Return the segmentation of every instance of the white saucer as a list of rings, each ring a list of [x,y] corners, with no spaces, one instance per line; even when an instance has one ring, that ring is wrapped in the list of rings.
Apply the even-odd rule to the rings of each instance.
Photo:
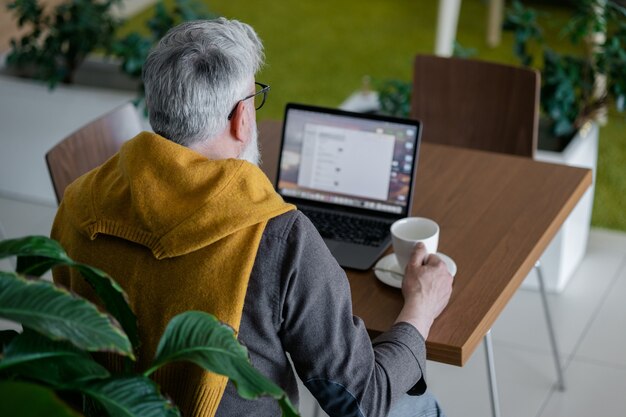
[[[393,287],[401,288],[404,271],[402,271],[394,254],[392,253],[380,259],[374,267],[374,272],[377,278],[382,282]],[[456,263],[448,256],[442,253],[438,252],[436,254],[446,265],[450,273],[453,277],[456,275],[457,269]],[[393,271],[397,273],[394,273],[378,270],[377,269],[379,268]]]

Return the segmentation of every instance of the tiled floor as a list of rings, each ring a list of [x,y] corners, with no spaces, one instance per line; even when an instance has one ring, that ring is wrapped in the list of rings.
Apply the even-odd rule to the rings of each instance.
[[[563,293],[549,296],[557,339],[565,369],[566,392],[559,392],[554,389],[556,374],[549,344],[547,331],[539,294],[533,291],[519,290],[501,315],[492,329],[502,412],[503,416],[518,417],[548,417],[561,416],[578,417],[598,415],[594,410],[602,410],[602,416],[626,416],[626,398],[619,387],[626,387],[626,332],[623,324],[626,318],[626,304],[619,301],[626,293],[626,235],[602,230],[592,230],[585,258]],[[490,412],[484,351],[482,347],[476,351],[466,367],[458,368],[432,363],[429,368],[430,387],[439,398],[450,416],[489,416]],[[606,379],[602,377],[603,368],[607,370]]]
[[[626,234],[602,230],[592,230],[586,256],[563,293],[548,296],[565,370],[567,388],[565,392],[554,391],[556,377],[539,293],[525,290],[518,291],[501,315],[492,329],[502,413],[505,417],[584,417],[597,415],[626,417],[626,326]],[[132,94],[115,94],[81,88],[63,89],[50,94],[42,87],[0,76],[0,223],[6,237],[49,233],[56,206],[44,162],[44,154],[53,145],[79,126],[129,99]],[[428,380],[430,388],[439,398],[449,417],[486,417],[491,416],[484,353],[481,345],[464,368],[428,362]],[[313,416],[315,407],[309,394],[304,392],[301,407],[303,416]]]

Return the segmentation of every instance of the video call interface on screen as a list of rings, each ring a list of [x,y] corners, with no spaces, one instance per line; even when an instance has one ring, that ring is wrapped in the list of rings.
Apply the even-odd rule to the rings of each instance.
[[[418,129],[410,125],[316,112],[291,108],[286,119],[284,143],[281,158],[278,186],[281,195],[315,201],[323,201],[341,205],[392,213],[401,213],[407,204]]]

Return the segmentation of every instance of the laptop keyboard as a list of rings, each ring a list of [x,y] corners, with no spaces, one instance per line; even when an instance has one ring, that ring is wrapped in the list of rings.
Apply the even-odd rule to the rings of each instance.
[[[388,235],[391,222],[380,221],[328,212],[303,208],[299,208],[311,221],[317,229],[322,237],[324,238],[370,246],[379,246],[385,239]]]

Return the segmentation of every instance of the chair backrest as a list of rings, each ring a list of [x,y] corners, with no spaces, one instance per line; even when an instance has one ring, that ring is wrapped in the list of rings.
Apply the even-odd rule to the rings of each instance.
[[[540,83],[540,76],[538,71],[482,61],[458,58],[447,58],[425,55],[418,55],[415,60],[411,105],[411,117],[418,119],[423,123],[422,139],[427,142],[457,146],[530,157],[533,157],[537,145]]]
[[[124,142],[141,132],[142,128],[141,120],[133,103],[128,103],[121,106],[80,128],[52,148],[46,155],[46,160],[58,203],[62,198],[66,187],[80,176],[105,162],[119,150]]]
[[[277,175],[278,165],[278,161],[280,150],[282,130],[283,126],[281,121],[273,120],[264,120],[257,123],[258,129],[258,135],[259,145],[261,152],[261,162],[260,167],[272,183],[274,183]]]

